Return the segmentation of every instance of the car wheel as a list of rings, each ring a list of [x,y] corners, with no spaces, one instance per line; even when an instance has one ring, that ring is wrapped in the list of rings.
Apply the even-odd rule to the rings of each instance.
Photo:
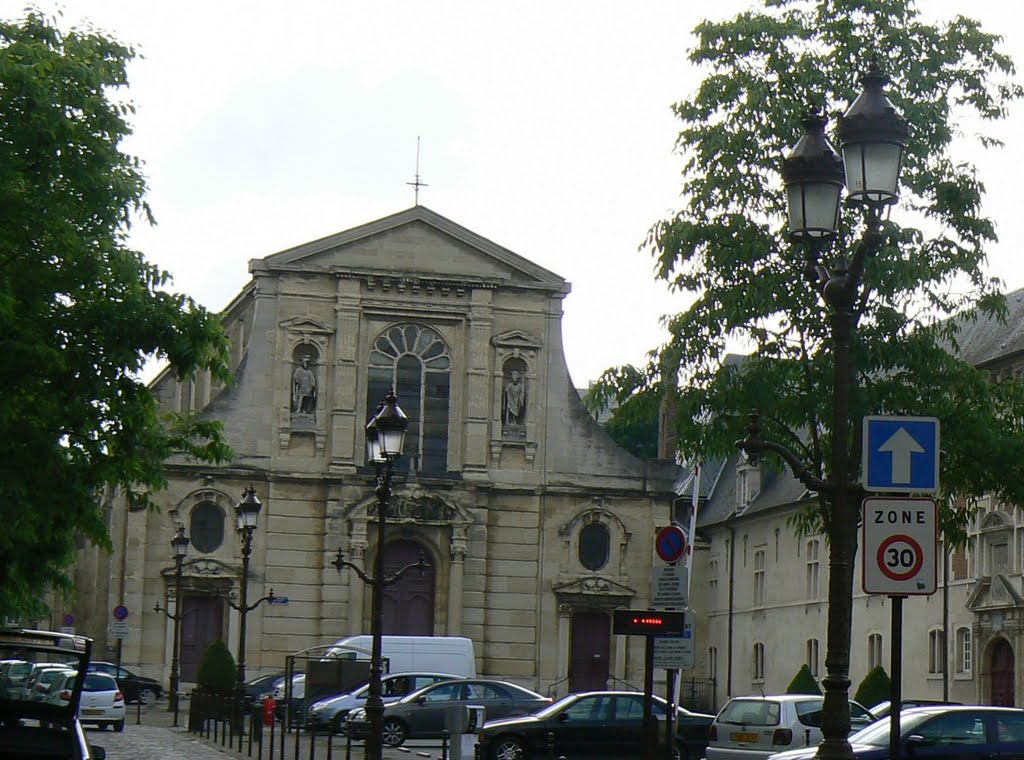
[[[501,737],[495,741],[492,753],[492,760],[525,760],[526,756],[525,748],[522,742],[518,739],[511,737]]]
[[[335,717],[332,722],[332,732],[336,734],[344,735],[346,731],[346,722],[348,714],[348,711],[340,711]]]
[[[382,729],[382,739],[384,744],[390,747],[398,747],[402,745],[407,737],[407,729],[404,723],[397,719],[391,718],[385,720]]]
[[[122,720],[118,721],[113,724],[113,727],[116,732],[124,732],[125,722],[122,718]]]
[[[145,705],[153,704],[156,698],[156,694],[152,689],[144,688],[138,693],[138,701]]]

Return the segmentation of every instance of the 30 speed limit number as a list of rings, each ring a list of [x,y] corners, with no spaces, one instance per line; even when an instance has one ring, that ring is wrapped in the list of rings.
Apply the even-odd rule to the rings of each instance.
[[[931,499],[871,497],[864,500],[862,519],[862,575],[864,592],[871,594],[908,595],[928,595],[935,592],[937,585],[937,564],[938,524],[937,503]]]

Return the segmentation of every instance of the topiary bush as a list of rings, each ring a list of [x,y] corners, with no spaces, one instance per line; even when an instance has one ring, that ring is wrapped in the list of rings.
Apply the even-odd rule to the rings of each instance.
[[[856,691],[854,700],[869,709],[873,706],[890,698],[891,682],[889,677],[882,666],[875,666],[865,677]]]
[[[210,644],[204,653],[199,667],[197,683],[199,689],[210,692],[225,694],[231,693],[235,682],[236,665],[232,655],[224,641],[217,639]]]
[[[822,691],[817,681],[805,663],[799,670],[792,680],[787,688],[786,693],[791,694],[806,694],[821,695]]]

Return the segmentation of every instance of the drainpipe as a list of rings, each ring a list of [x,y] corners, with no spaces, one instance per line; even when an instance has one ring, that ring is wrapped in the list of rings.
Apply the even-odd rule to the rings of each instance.
[[[726,697],[730,697],[733,693],[732,684],[733,660],[734,614],[735,565],[736,540],[736,532],[734,527],[730,527],[729,587],[728,598],[728,623],[727,646],[727,670]]]
[[[949,668],[950,664],[949,651],[950,633],[949,610],[949,559],[945,542],[941,542],[940,547],[941,555],[943,559],[943,583],[942,592],[944,644],[944,663],[942,683],[943,689],[943,701],[949,702]],[[956,662],[955,655],[952,661]]]

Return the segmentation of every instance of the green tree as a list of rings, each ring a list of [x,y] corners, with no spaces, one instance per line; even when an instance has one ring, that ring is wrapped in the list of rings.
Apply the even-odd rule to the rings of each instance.
[[[610,419],[603,423],[603,428],[617,444],[639,459],[646,460],[656,458],[658,454],[659,412],[655,398],[645,395],[639,395],[629,399],[621,406],[613,410]]]
[[[997,381],[957,356],[958,338],[963,320],[1005,317],[1006,305],[999,284],[983,274],[986,247],[995,240],[994,224],[982,211],[983,185],[964,153],[998,144],[985,130],[1022,96],[1011,60],[999,50],[1000,39],[962,15],[942,24],[923,21],[910,0],[769,0],[726,21],[699,23],[689,60],[707,73],[696,92],[673,106],[681,125],[676,148],[683,158],[682,209],[653,225],[645,245],[657,259],[656,275],[687,296],[688,308],[666,320],[670,337],[645,366],[608,369],[590,395],[620,402],[636,394],[676,396],[678,451],[693,460],[734,454],[752,409],[760,409],[763,438],[783,444],[805,462],[810,477],[829,478],[833,445],[844,448],[854,478],[860,467],[860,421],[866,414],[908,414],[938,417],[942,427],[942,527],[948,541],[960,542],[976,495],[988,493],[1004,503],[1024,504],[1024,480],[1013,476],[1024,454],[1024,387],[1015,378]],[[801,118],[814,109],[831,116],[844,112],[860,89],[856,74],[874,58],[893,80],[887,91],[911,129],[901,179],[901,200],[882,221],[863,272],[863,286],[852,305],[852,396],[843,441],[832,438],[833,345],[829,315],[821,293],[814,256],[787,241],[785,198],[779,172],[781,161],[802,133]],[[852,557],[839,557],[834,574],[830,556],[829,656],[848,661]],[[833,524],[828,496],[821,492],[798,516],[796,528],[844,536],[844,554],[855,541],[856,509],[846,508]],[[820,260],[839,270],[863,224],[860,208],[847,207],[841,212],[839,241],[822,251]],[[829,718],[841,720],[845,673],[826,681]],[[726,359],[737,347],[750,354],[741,363]],[[954,158],[954,136],[964,136]]]
[[[877,666],[870,670],[856,690],[854,700],[869,709],[873,706],[889,699],[891,692],[891,680],[882,666]]]
[[[109,547],[109,538],[97,500],[105,487],[119,487],[137,502],[146,503],[145,493],[165,485],[163,461],[176,453],[211,462],[231,456],[215,421],[187,416],[162,416],[152,393],[138,375],[148,358],[166,359],[181,378],[205,368],[220,382],[228,382],[227,342],[218,318],[184,296],[167,291],[168,276],[126,245],[132,221],[152,222],[138,159],[120,151],[119,144],[130,131],[131,104],[113,98],[127,84],[126,67],[135,52],[97,32],[61,31],[52,20],[31,11],[20,21],[0,21],[0,356],[0,467],[0,615],[37,615],[44,609],[41,600],[50,587],[71,588],[66,571],[73,560],[77,536]]]
[[[798,671],[790,683],[786,690],[786,694],[810,694],[819,695],[822,693],[816,678],[812,674],[808,666],[804,663]]]
[[[236,675],[236,665],[233,657],[229,649],[223,640],[217,638],[207,648],[203,654],[197,676],[197,686],[204,690],[222,694],[229,694],[234,687]]]

